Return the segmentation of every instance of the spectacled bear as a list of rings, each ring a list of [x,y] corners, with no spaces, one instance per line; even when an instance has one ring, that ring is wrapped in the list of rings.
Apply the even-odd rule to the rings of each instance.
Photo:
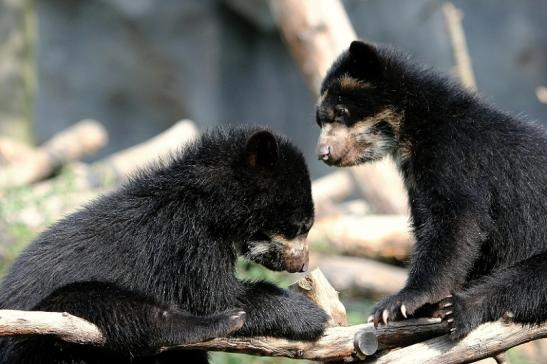
[[[18,258],[0,286],[0,309],[65,311],[88,320],[97,325],[107,340],[103,347],[67,343],[49,336],[14,337],[0,341],[0,363],[208,363],[206,352],[175,350],[158,353],[161,347],[179,343],[193,342],[232,333],[243,336],[266,335],[299,340],[315,340],[324,332],[328,316],[322,309],[302,295],[262,281],[252,282],[238,280],[234,274],[237,256],[243,255],[274,270],[305,271],[308,263],[308,246],[305,239],[313,223],[314,215],[309,174],[302,154],[284,138],[264,129],[253,127],[214,130],[168,160],[141,171],[116,191],[100,198],[59,222],[36,239]]]
[[[398,293],[384,299],[375,306],[370,319],[375,325],[405,318],[422,307],[442,301],[440,315],[451,324],[451,337],[460,339],[483,322],[496,320],[507,314],[521,324],[538,324],[547,320],[547,133],[542,127],[500,111],[445,77],[418,65],[391,48],[355,41],[332,65],[322,84],[316,115],[317,123],[321,129],[317,150],[319,158],[329,165],[345,167],[375,161],[389,155],[396,161],[408,193],[413,231],[416,242],[405,287]]]

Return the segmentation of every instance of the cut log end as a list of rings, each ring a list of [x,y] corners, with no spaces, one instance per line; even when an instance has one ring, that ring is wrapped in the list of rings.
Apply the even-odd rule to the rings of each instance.
[[[356,352],[356,356],[360,359],[364,359],[368,356],[370,356],[376,353],[379,347],[378,337],[371,330],[363,329],[355,334],[354,341],[354,347]]]

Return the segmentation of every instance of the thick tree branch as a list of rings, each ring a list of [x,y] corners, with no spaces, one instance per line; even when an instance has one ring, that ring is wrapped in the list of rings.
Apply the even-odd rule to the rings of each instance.
[[[187,345],[182,347],[200,349],[212,351],[222,351],[244,353],[265,356],[278,356],[319,361],[339,361],[348,362],[357,361],[375,353],[376,351],[414,343],[429,338],[440,335],[446,331],[446,326],[437,319],[421,319],[417,320],[410,320],[393,323],[386,327],[380,327],[375,330],[371,323],[346,327],[336,327],[328,328],[322,337],[314,342],[291,341],[284,339],[266,337],[244,338],[218,338],[206,342]]]
[[[101,345],[104,343],[104,337],[97,327],[93,324],[85,320],[67,313],[32,311],[4,310],[0,310],[0,336],[35,335],[55,335],[68,342]]]
[[[529,341],[547,337],[547,324],[527,328],[517,324],[509,324],[500,321],[483,324],[462,340],[455,343],[446,336],[436,338],[413,345],[392,351],[370,362],[377,364],[400,363],[410,363],[451,364],[470,363],[485,358],[494,356],[516,346]]]
[[[303,342],[267,337],[241,338],[219,338],[200,343],[169,347],[161,350],[184,349],[197,349],[243,353],[266,356],[280,356],[321,361],[343,360],[345,362],[357,361],[382,350],[403,346],[404,348],[391,351],[382,356],[367,359],[366,362],[382,364],[391,363],[439,363],[444,364],[467,363],[495,355],[517,345],[547,336],[547,325],[524,328],[520,325],[497,322],[484,324],[460,342],[454,343],[445,336],[429,339],[441,335],[446,331],[446,326],[437,319],[419,319],[390,323],[387,327],[381,326],[376,330],[369,324],[346,327],[336,327],[328,328],[323,336],[317,342]],[[0,336],[13,335],[36,335],[41,334],[56,335],[67,341],[100,345],[104,344],[104,338],[95,326],[84,320],[65,313],[39,312],[0,310]]]
[[[227,351],[269,356],[283,356],[322,361],[340,360],[351,361],[364,358],[380,350],[396,346],[407,345],[439,335],[446,331],[446,326],[433,318],[400,322],[376,330],[369,324],[346,327],[339,326],[328,328],[322,337],[316,342],[304,342],[268,337],[238,338],[218,338],[206,342],[163,348],[161,350],[197,348],[207,350]],[[56,335],[67,341],[100,345],[104,344],[104,337],[96,326],[84,320],[65,313],[37,312],[0,310],[0,335],[16,335],[43,334]],[[345,309],[338,299],[338,295],[320,271],[317,269],[312,271],[293,285],[292,289],[299,290],[326,310],[332,317],[330,325],[338,325],[346,322]]]

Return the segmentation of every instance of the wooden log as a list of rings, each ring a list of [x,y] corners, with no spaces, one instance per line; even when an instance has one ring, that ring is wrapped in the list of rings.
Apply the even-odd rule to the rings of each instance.
[[[340,1],[336,0],[270,0],[272,11],[284,39],[291,53],[298,64],[313,94],[319,96],[320,85],[323,78],[332,63],[350,44],[357,36]],[[406,213],[406,196],[403,192],[402,182],[391,159],[387,159],[379,164],[368,164],[356,170],[350,169],[363,188],[362,191],[367,201],[374,205],[378,213],[393,214],[399,214]]]
[[[108,187],[118,184],[124,181],[133,173],[138,169],[143,167],[162,156],[164,157],[173,152],[184,147],[198,136],[199,132],[195,125],[192,121],[186,119],[177,122],[172,127],[152,138],[140,144],[113,154],[90,165],[82,164],[72,164],[70,169],[74,175],[73,182],[74,188],[78,190],[87,190]],[[57,181],[46,181],[35,187],[41,190],[51,190]]]
[[[179,121],[167,130],[150,139],[145,142],[111,155],[105,159],[95,163],[91,167],[101,180],[106,180],[110,182],[119,182],[124,180],[135,171],[159,157],[165,157],[170,153],[178,150],[187,144],[195,140],[199,133],[198,129],[192,121],[184,119]]]
[[[270,3],[274,17],[291,52],[300,67],[311,90],[317,95],[323,78],[327,70],[338,55],[344,51],[357,36],[341,3],[337,0],[272,0]]]
[[[510,324],[499,321],[483,324],[459,342],[454,342],[445,336],[432,339],[399,349],[394,350],[370,362],[377,364],[399,363],[403,364],[451,364],[470,363],[485,358],[494,356],[505,351],[510,348],[529,341],[547,337],[547,324],[536,326],[526,327],[516,324]]]
[[[29,157],[35,152],[34,148],[33,148],[28,145],[6,137],[0,137],[0,168],[4,167],[3,166],[22,161]]]
[[[86,155],[94,152],[106,144],[107,139],[107,135],[105,130],[100,123],[92,120],[84,120],[79,122],[55,136],[50,140],[40,147],[23,161],[4,167],[0,169],[0,188],[5,188],[18,186],[34,182],[44,178],[51,174],[54,170],[68,162],[77,160]]]
[[[476,91],[476,82],[464,32],[462,23],[463,13],[450,2],[445,2],[442,6],[442,10],[445,20],[453,51],[457,74],[463,86],[472,91]]]
[[[440,334],[446,331],[446,326],[437,319],[422,319],[397,322],[376,329],[370,324],[366,324],[347,327],[339,326],[328,328],[319,340],[303,342],[267,337],[238,338],[232,337],[215,339],[204,342],[161,348],[160,351],[176,349],[192,349],[215,350],[272,356],[284,356],[296,358],[325,361],[339,360],[352,361],[374,354],[379,349],[391,348],[395,345],[414,343]],[[97,345],[104,345],[104,337],[95,325],[67,314],[43,312],[0,310],[0,336],[11,335],[37,335],[42,334],[55,335],[67,341]],[[345,310],[339,300],[337,294],[319,270],[314,270],[297,282],[294,289],[298,289],[324,308],[333,318],[332,324],[337,325],[345,321]]]
[[[345,170],[339,170],[317,179],[312,182],[312,192],[315,208],[316,217],[325,215],[337,210],[337,205],[336,203],[350,196],[355,191],[355,183],[350,173]]]
[[[12,224],[22,223],[35,233],[39,233],[54,221],[78,208],[101,193],[105,193],[109,189],[125,180],[130,173],[161,156],[183,147],[198,135],[197,129],[191,121],[183,120],[161,134],[142,144],[117,153],[90,165],[77,162],[72,163],[67,167],[68,171],[54,178],[34,184],[31,193],[24,196],[24,208],[10,214],[7,218],[7,223]],[[16,200],[21,198],[19,193],[11,194],[9,190],[0,191],[0,198],[12,198]]]
[[[364,324],[345,327],[333,327],[327,328],[323,336],[314,342],[292,341],[284,339],[267,337],[239,338],[234,337],[226,338],[219,338],[200,343],[185,345],[181,348],[201,349],[205,350],[244,353],[263,356],[286,357],[319,361],[333,361],[352,362],[361,360],[373,354],[378,350],[384,350],[395,346],[406,345],[440,335],[446,331],[446,325],[438,319],[418,319],[390,323],[388,326],[381,326],[375,330],[372,324]]]
[[[343,200],[351,195],[355,189],[355,184],[350,174],[345,170],[340,170],[318,178],[312,182],[312,194],[315,203],[325,200],[336,202]]]
[[[391,158],[385,158],[380,161],[364,165],[350,168],[350,171],[363,198],[371,204],[374,208],[374,212],[378,214],[389,214],[408,215],[409,211],[407,194],[404,187],[398,171],[397,171]]]
[[[407,271],[402,268],[368,259],[364,258],[324,255],[311,255],[310,260],[310,266],[315,266],[320,267],[322,272],[335,289],[346,294],[378,298],[396,293],[404,286],[407,276]]]
[[[455,343],[445,336],[427,340],[429,338],[439,336],[447,330],[446,324],[437,319],[420,319],[396,322],[374,329],[371,323],[346,327],[329,327],[320,339],[314,342],[303,342],[267,337],[241,338],[230,337],[213,339],[205,342],[162,348],[161,351],[177,349],[199,349],[213,351],[224,351],[269,356],[282,356],[301,359],[350,362],[362,360],[378,351],[407,345],[411,346],[391,351],[379,357],[369,358],[371,363],[437,363],[444,364],[467,363],[495,355],[521,343],[540,338],[547,337],[547,324],[524,328],[520,325],[497,322],[484,324],[471,333],[460,342]],[[104,345],[104,338],[96,327],[87,321],[62,313],[0,310],[0,336],[27,335],[45,334],[58,336],[66,341],[99,345]]]
[[[310,243],[319,245],[332,247],[337,251],[346,255],[404,261],[408,258],[414,244],[407,217],[399,215],[334,215],[319,219],[314,225],[308,236]]]

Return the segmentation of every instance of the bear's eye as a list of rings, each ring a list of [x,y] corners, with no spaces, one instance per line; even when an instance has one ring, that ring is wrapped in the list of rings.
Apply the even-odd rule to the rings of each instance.
[[[349,116],[349,111],[346,107],[341,105],[337,105],[336,107],[335,105],[335,117],[345,117]]]

